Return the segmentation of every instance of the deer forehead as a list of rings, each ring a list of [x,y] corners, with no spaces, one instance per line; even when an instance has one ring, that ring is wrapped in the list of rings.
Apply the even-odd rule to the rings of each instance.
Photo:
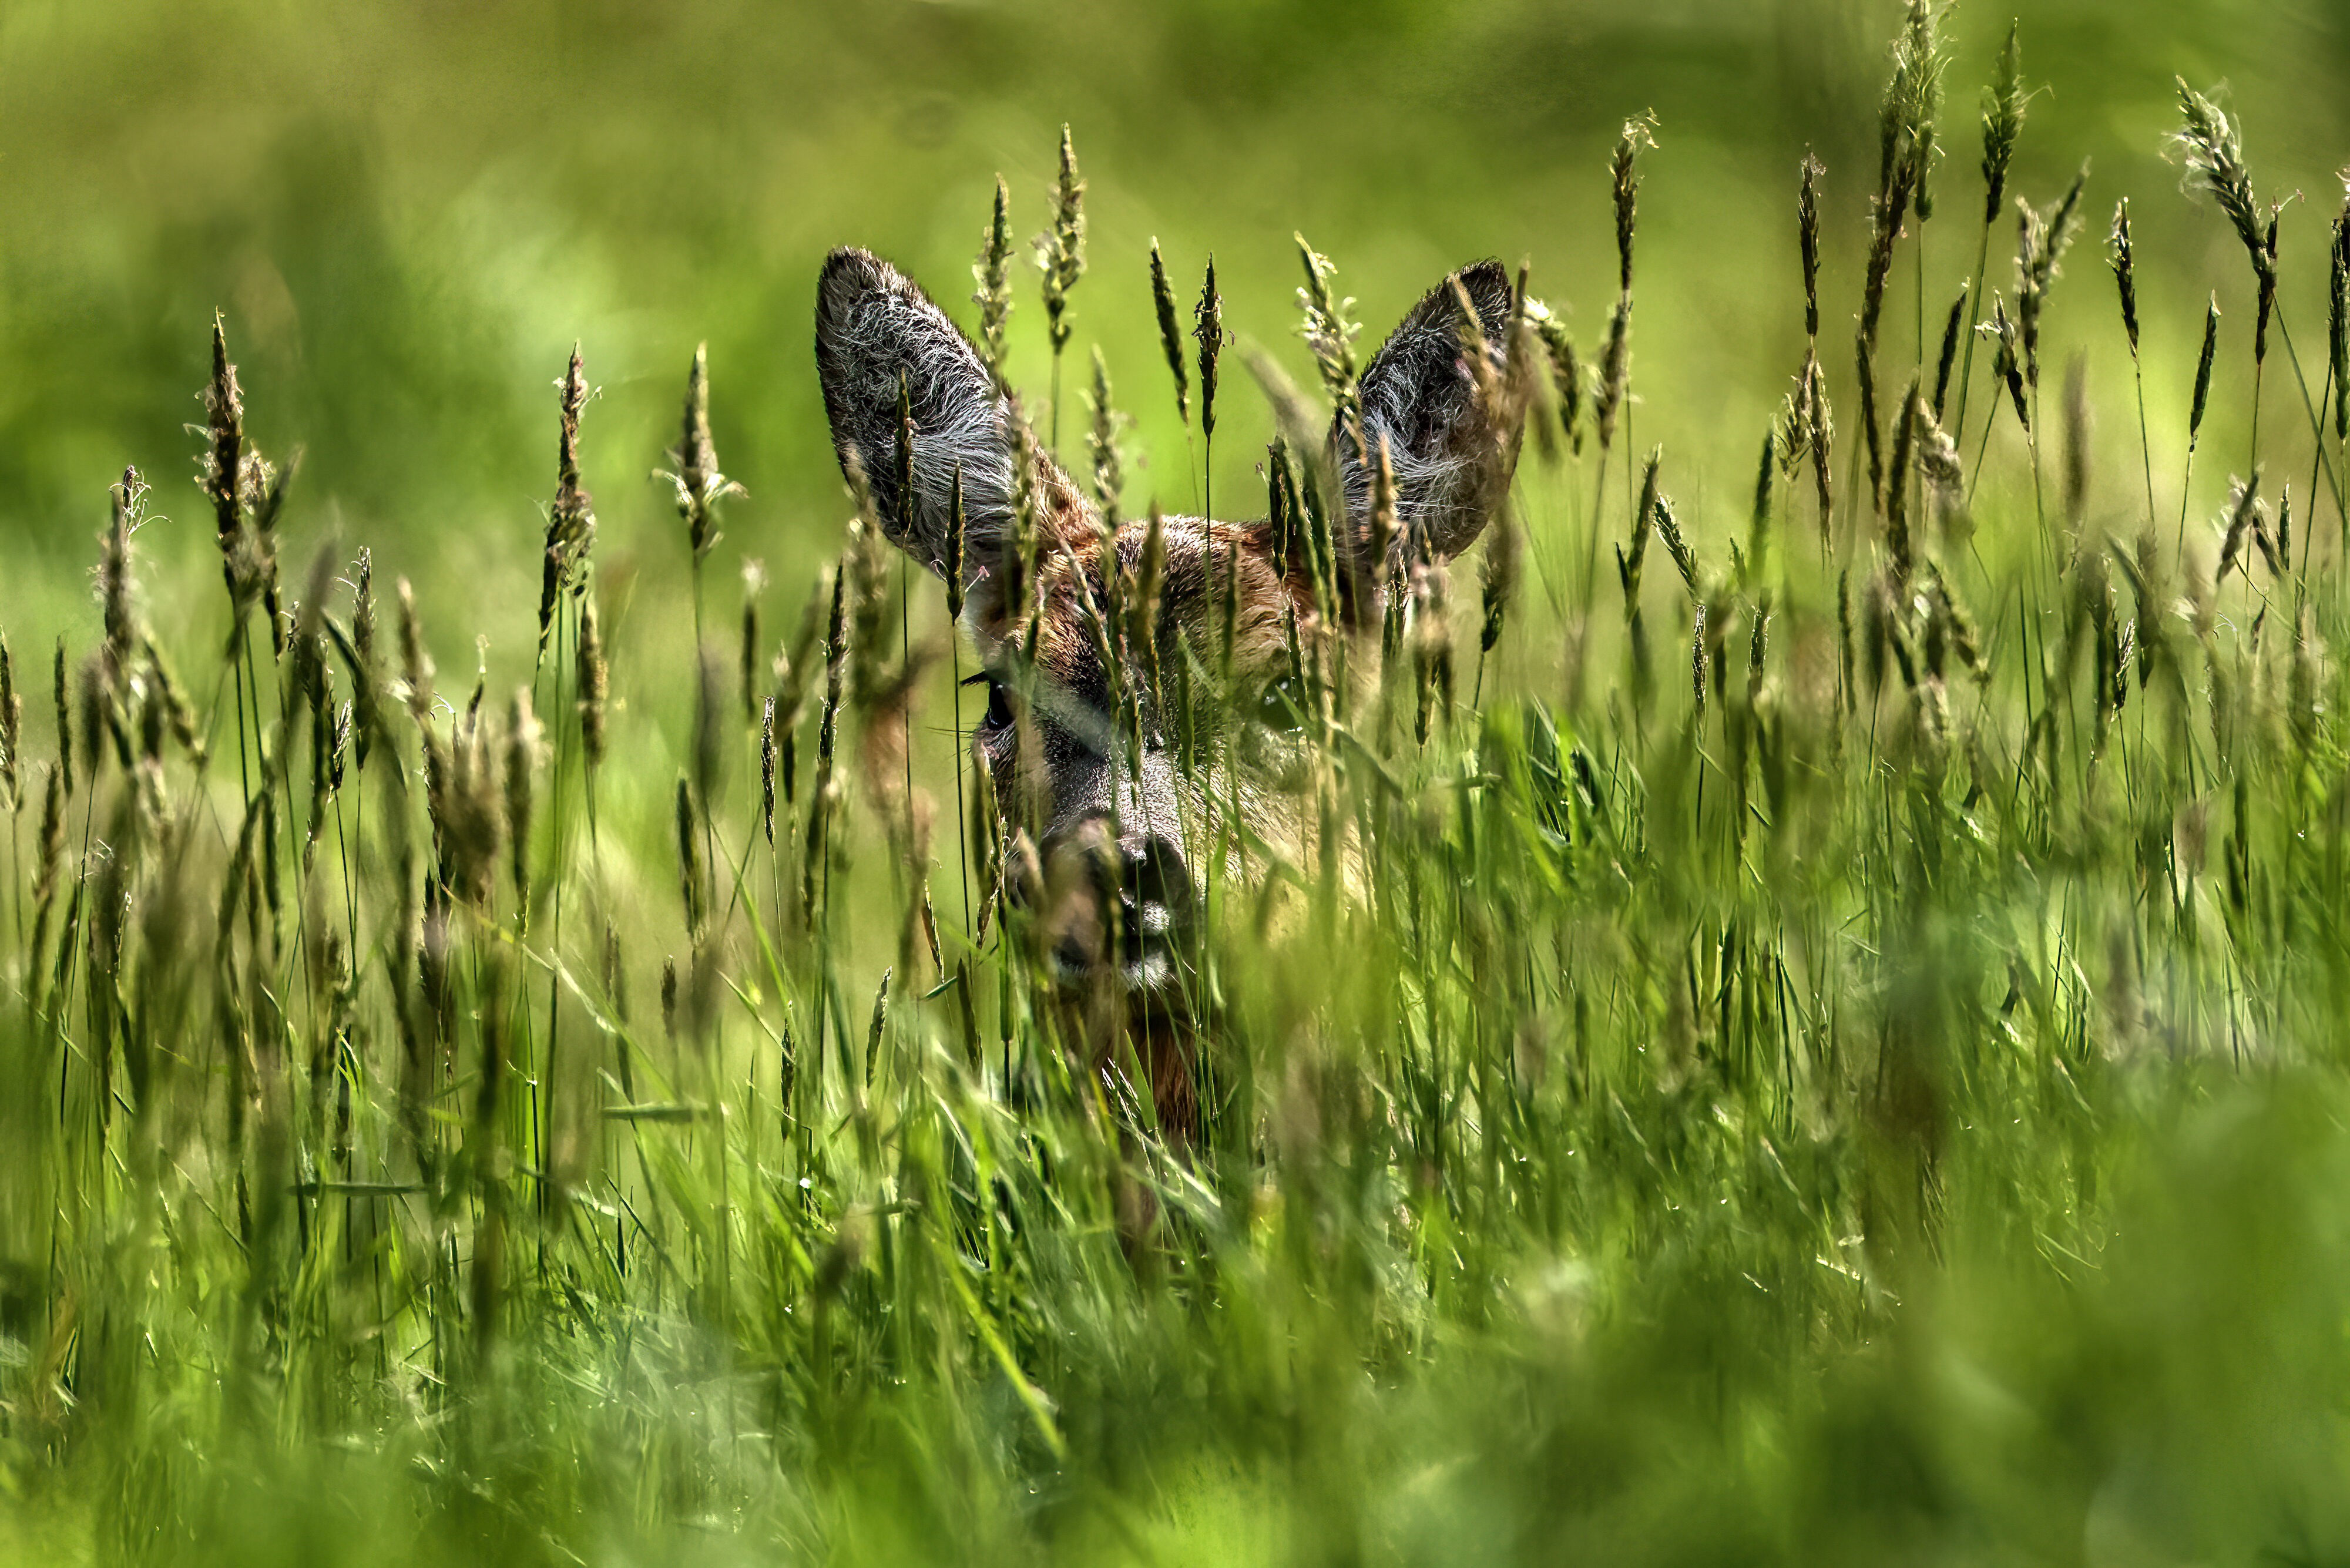
[[[1161,659],[1186,646],[1211,669],[1220,660],[1227,603],[1232,605],[1235,680],[1261,677],[1286,659],[1286,618],[1296,616],[1303,635],[1313,635],[1318,623],[1309,600],[1271,566],[1261,527],[1178,516],[1161,519],[1161,556],[1152,635]],[[1036,659],[1043,677],[1074,691],[1093,691],[1102,680],[1097,620],[1114,606],[1120,616],[1128,615],[1146,584],[1150,524],[1128,521],[1107,540],[1098,530],[1049,543],[1037,566]],[[993,603],[974,637],[988,654],[1020,648],[1027,634],[1026,620]],[[1128,642],[1127,658],[1140,657]]]

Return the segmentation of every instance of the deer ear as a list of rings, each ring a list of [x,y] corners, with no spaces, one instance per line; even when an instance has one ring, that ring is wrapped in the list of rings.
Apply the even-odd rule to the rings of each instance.
[[[863,250],[842,248],[827,256],[817,288],[816,352],[825,403],[837,455],[846,472],[853,461],[862,468],[881,526],[891,541],[941,577],[947,573],[953,489],[960,473],[965,516],[963,572],[975,577],[993,565],[1013,526],[1011,421],[1017,418],[968,339],[922,291],[890,265]],[[1038,456],[1041,521],[1049,533],[1066,505],[1082,506],[1074,487],[1047,459]],[[901,385],[912,423],[912,493],[900,494],[898,452]]]
[[[1517,431],[1502,428],[1480,400],[1466,356],[1462,293],[1473,309],[1484,352],[1497,375],[1501,372],[1513,303],[1509,277],[1500,263],[1489,259],[1450,275],[1414,306],[1378,351],[1360,380],[1364,450],[1357,452],[1350,433],[1335,428],[1330,440],[1359,538],[1367,524],[1377,454],[1383,438],[1395,480],[1400,535],[1438,560],[1451,557],[1471,545],[1508,488],[1516,452]]]

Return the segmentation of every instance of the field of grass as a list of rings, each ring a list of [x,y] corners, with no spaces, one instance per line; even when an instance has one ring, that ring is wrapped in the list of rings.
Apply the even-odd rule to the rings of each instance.
[[[631,373],[599,400],[592,337],[560,386],[485,387],[476,429],[455,397],[546,323],[490,333],[484,285],[451,333],[323,344],[289,335],[288,264],[240,262],[208,376],[209,308],[125,286],[163,325],[69,407],[0,406],[29,519],[5,545],[0,690],[0,1557],[151,1563],[650,1563],[2335,1562],[2350,1554],[2350,794],[2341,723],[2350,610],[2345,234],[2329,190],[2295,192],[2205,99],[2161,77],[2114,117],[2178,167],[2074,187],[2025,25],[2014,90],[1998,88],[2003,36],[1872,14],[1867,82],[1721,199],[1730,254],[1674,199],[1673,119],[1560,175],[1583,213],[1576,312],[1538,254],[1508,388],[1528,423],[1509,511],[1372,673],[1308,726],[1325,854],[1219,841],[1195,989],[1211,1025],[1199,1142],[1170,1147],[1118,1084],[1076,1066],[958,728],[975,719],[937,586],[860,542],[828,471],[804,325],[772,296],[712,298],[711,452],[696,442],[689,325],[659,386],[646,370],[676,308],[616,329]],[[1090,341],[1112,343],[1128,512],[1191,509],[1204,468],[1225,516],[1261,516],[1270,416],[1244,348],[1297,367],[1294,227],[1252,176],[1213,452],[1176,408],[1130,220],[1080,124],[1076,150],[1113,207],[1095,231],[1067,363],[1050,362],[1033,272],[1019,268],[1011,366],[1071,472],[1091,478]],[[901,231],[958,318],[990,192],[978,183]],[[1361,349],[1448,264],[1423,234],[1379,245]],[[1806,327],[1798,157],[1822,148],[1817,322]],[[1187,312],[1206,248],[1196,212],[1165,246]],[[19,310],[0,342],[27,355],[75,317]],[[429,312],[425,279],[324,269]],[[84,449],[131,396],[116,427],[144,478]],[[601,297],[556,246],[546,298]],[[1731,338],[1711,376],[1679,345]]]

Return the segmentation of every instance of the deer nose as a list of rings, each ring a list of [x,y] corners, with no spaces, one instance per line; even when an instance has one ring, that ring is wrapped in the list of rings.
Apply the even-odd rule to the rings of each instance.
[[[1119,885],[1117,890],[1125,940],[1129,951],[1137,950],[1147,941],[1165,941],[1189,917],[1193,892],[1190,874],[1180,846],[1162,834],[1122,835],[1118,843]]]

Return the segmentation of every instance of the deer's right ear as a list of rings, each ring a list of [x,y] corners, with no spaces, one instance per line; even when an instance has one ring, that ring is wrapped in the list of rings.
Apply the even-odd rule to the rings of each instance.
[[[881,526],[891,541],[942,577],[951,568],[947,557],[953,485],[960,471],[964,507],[966,571],[974,571],[992,560],[1011,528],[1013,498],[1006,421],[1012,416],[978,353],[954,325],[921,290],[891,265],[864,250],[843,248],[830,253],[817,287],[816,352],[834,444],[846,473],[853,459],[862,467]],[[898,472],[900,384],[908,398],[912,428],[912,494],[900,495]]]

